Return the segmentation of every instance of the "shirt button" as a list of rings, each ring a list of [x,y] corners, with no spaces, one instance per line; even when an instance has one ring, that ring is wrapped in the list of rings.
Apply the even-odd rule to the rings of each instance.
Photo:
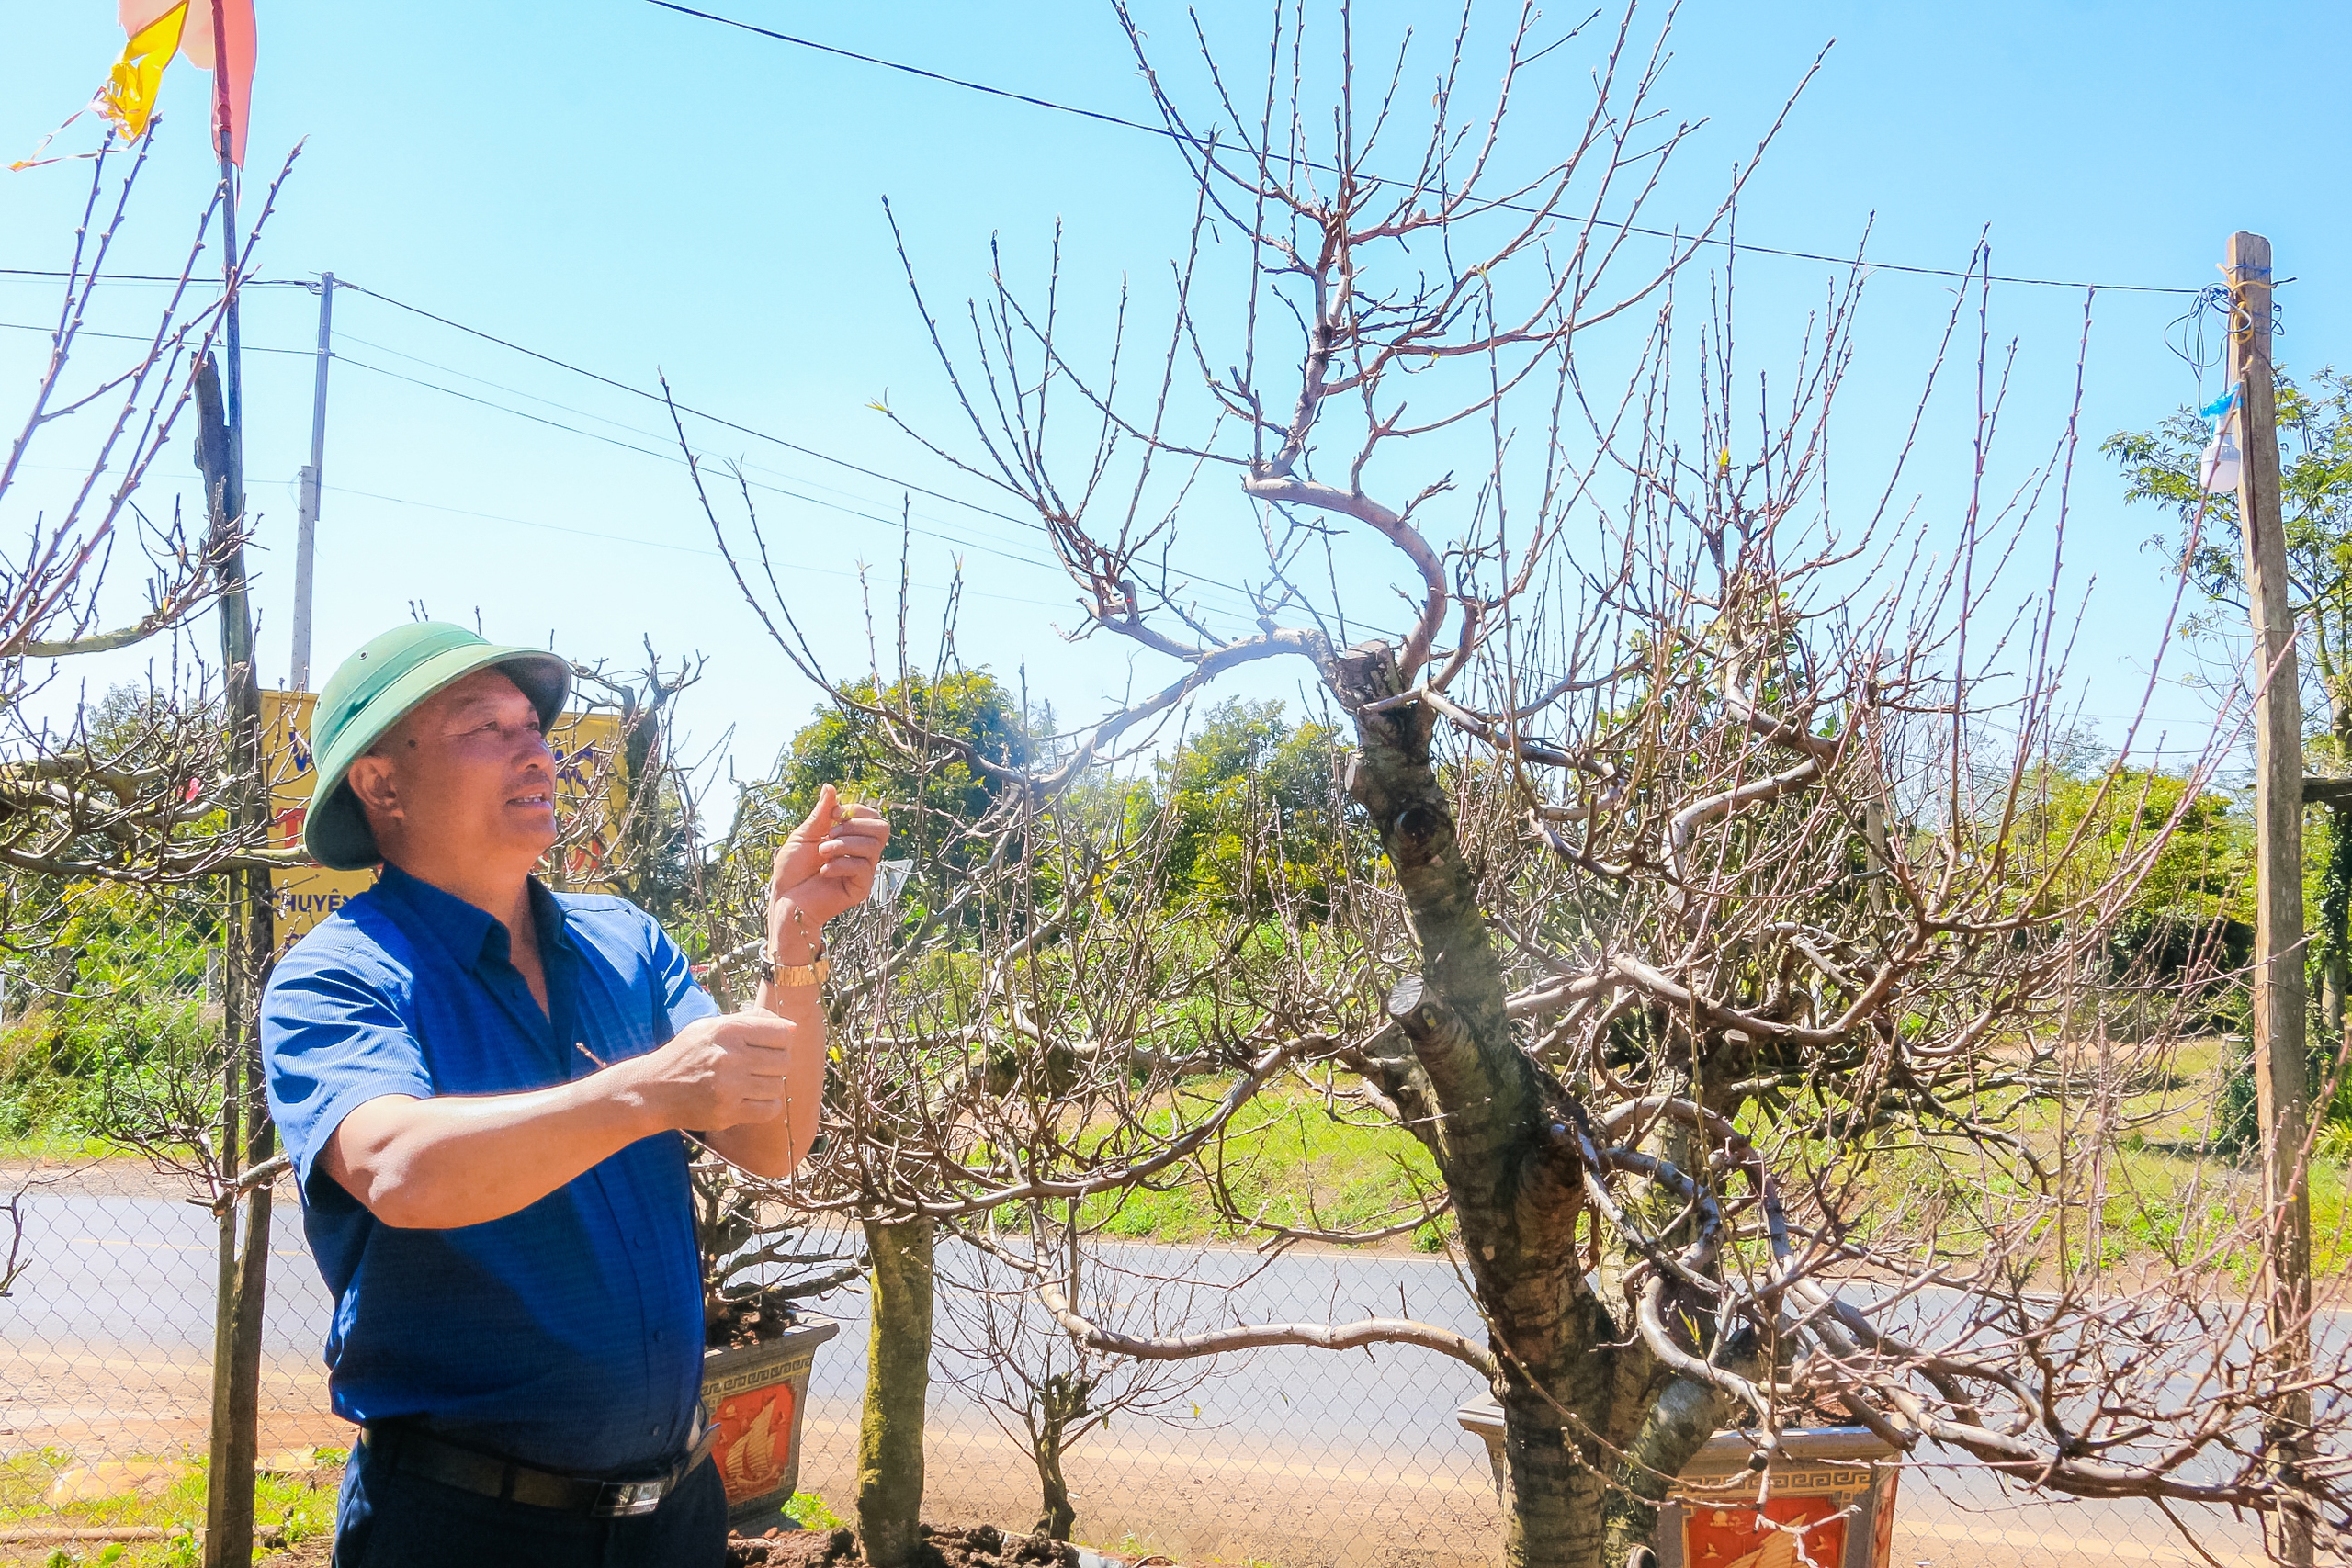
[[[652,1341],[657,1344],[662,1343],[663,1339],[663,1331],[658,1330],[652,1332]]]

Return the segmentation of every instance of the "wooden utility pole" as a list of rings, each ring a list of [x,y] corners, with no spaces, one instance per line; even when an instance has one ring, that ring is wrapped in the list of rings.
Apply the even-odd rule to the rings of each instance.
[[[2305,1155],[2310,1124],[2302,876],[2303,773],[2298,659],[2284,546],[2272,342],[2273,269],[2268,240],[2243,231],[2231,235],[2224,266],[2233,302],[2227,370],[2238,393],[2242,457],[2239,499],[2256,670],[2256,911],[2252,1028],[2266,1212],[2274,1237],[2266,1271],[2267,1333],[2275,1359],[2273,1375],[2290,1388],[2273,1406],[2267,1441],[2277,1477],[2296,1493],[2310,1460],[2311,1394],[2304,1389],[2311,1361],[2311,1239]],[[2290,1568],[2305,1568],[2313,1562],[2312,1522],[2298,1495],[2274,1517],[2274,1551]]]
[[[276,942],[268,871],[240,867],[228,873],[220,1166],[229,1190],[221,1206],[204,1568],[248,1568],[252,1559],[261,1337],[272,1211],[271,1182],[259,1180],[243,1195],[244,1235],[238,1236],[237,1177],[269,1159],[275,1145],[258,1051],[258,1004]],[[211,525],[209,545],[223,583],[219,606],[229,727],[230,817],[236,829],[255,835],[266,824],[266,795],[261,783],[259,697],[243,552],[237,539],[243,519],[232,430],[215,363],[208,355],[198,370],[198,461],[206,479]]]

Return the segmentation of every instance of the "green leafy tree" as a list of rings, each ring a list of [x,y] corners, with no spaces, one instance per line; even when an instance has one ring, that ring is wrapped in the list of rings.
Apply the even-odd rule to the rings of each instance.
[[[1289,726],[1282,702],[1230,699],[1215,706],[1159,770],[1161,788],[1176,810],[1169,853],[1171,891],[1213,898],[1227,908],[1265,908],[1277,886],[1303,896],[1312,907],[1328,904],[1335,829],[1340,822],[1334,771],[1341,745],[1333,729],[1314,720]]]
[[[2303,384],[2279,375],[2279,503],[2286,525],[2286,579],[2295,618],[2302,626],[2302,665],[2320,701],[2305,704],[2312,759],[2333,774],[2352,771],[2352,376],[2324,368]],[[2182,542],[2158,536],[2149,543],[2184,559],[2193,581],[2214,604],[2237,611],[2229,630],[2244,630],[2247,575],[2234,492],[2211,497],[2197,483],[2197,462],[2210,431],[2200,415],[2185,408],[2153,430],[2120,430],[2102,448],[2124,469],[2124,497],[2171,510],[2193,534]],[[2337,806],[2328,815],[2324,877],[2312,962],[2319,968],[2319,1001],[2332,1038],[2345,1028],[2345,995],[2352,991],[2352,822]],[[2221,617],[2208,616],[2199,630],[2222,631]]]
[[[2241,960],[2251,931],[2253,842],[2250,819],[2230,795],[2154,769],[2119,765],[2066,773],[2052,781],[2039,823],[2052,860],[2058,861],[2060,847],[2079,833],[2082,838],[2049,896],[2054,907],[2082,896],[2139,856],[2154,852],[2126,914],[2109,928],[2109,936],[2121,962],[2153,958],[2161,971],[2176,974],[2189,964],[2195,948],[2211,948],[2214,955]]]
[[[2290,605],[2301,628],[2301,666],[2319,700],[2306,702],[2308,755],[2315,767],[2330,774],[2352,774],[2352,378],[2329,367],[2300,383],[2281,374],[2277,388],[2281,485]],[[2155,503],[2177,514],[2190,532],[2185,542],[2154,538],[2150,546],[2177,554],[2207,599],[2235,613],[2227,628],[2233,634],[2245,627],[2245,577],[2236,495],[2205,493],[2199,482],[2199,457],[2210,431],[2202,416],[2184,409],[2153,431],[2118,433],[2102,448],[2124,469],[2127,501]],[[2311,953],[2322,1028],[2314,1032],[2314,1083],[2329,1081],[2347,1038],[2347,996],[2352,996],[2352,791],[2329,798],[2324,833],[2307,836],[2306,888],[2313,938]],[[2225,1104],[2251,1103],[2250,1068],[2243,1068],[2225,1086]],[[2197,629],[2218,634],[2225,625],[2218,615],[2203,619]]]
[[[2352,768],[2352,378],[2330,367],[2300,383],[2281,374],[2277,390],[2281,484],[2291,608],[2304,627],[2304,663],[2323,699],[2306,711],[2325,716],[2318,750],[2339,768]],[[2188,542],[2156,536],[2149,544],[2185,559],[2196,586],[2212,602],[2238,612],[2233,632],[2245,627],[2245,581],[2236,495],[2205,493],[2199,482],[2199,459],[2210,432],[2203,416],[2185,408],[2153,431],[2117,433],[2101,448],[2124,470],[2127,502],[2159,504],[2188,525],[2202,521]]]
[[[209,881],[141,883],[106,875],[68,878],[13,868],[0,873],[0,929],[10,933],[0,961],[0,1136],[101,1137],[128,1145],[187,1145],[208,1124],[218,1101],[209,1042],[220,1019],[203,1007],[208,955],[221,940],[221,908]],[[78,747],[100,776],[185,778],[198,759],[184,742],[219,728],[218,704],[176,696],[144,684],[120,683],[84,707],[75,726]],[[39,815],[0,806],[0,825],[46,836],[50,858],[100,866],[123,845],[120,816]],[[176,825],[193,835],[225,832],[225,812],[201,799]]]
[[[206,1006],[207,956],[220,940],[219,901],[201,887],[147,889],[101,879],[44,889],[56,898],[59,918],[46,928],[42,944],[15,955],[7,976],[9,1020],[0,1037],[0,1135],[98,1137],[132,1145],[159,1141],[178,1145],[201,1135],[217,1106],[217,1086],[209,1071],[219,1010]]]
[[[1040,749],[1015,697],[984,668],[932,677],[910,673],[887,684],[869,677],[839,687],[839,698],[791,738],[770,777],[741,791],[733,823],[716,857],[724,897],[740,900],[764,890],[768,852],[806,815],[828,783],[847,798],[881,806],[893,819],[891,858],[911,861],[905,908],[918,918],[944,900],[962,874],[990,857],[994,845],[978,829],[996,808],[1008,784],[975,761],[1014,771],[1033,763]]]

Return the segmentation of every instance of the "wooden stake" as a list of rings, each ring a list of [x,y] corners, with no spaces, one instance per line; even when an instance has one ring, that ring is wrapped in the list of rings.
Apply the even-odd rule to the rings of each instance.
[[[198,462],[206,480],[209,529],[208,547],[222,585],[218,609],[230,743],[229,810],[232,827],[256,837],[268,820],[268,795],[260,752],[259,691],[244,556],[239,288],[243,242],[236,219],[237,171],[232,158],[225,5],[211,7],[215,51],[213,129],[220,183],[226,377],[209,355],[198,368]],[[263,1181],[246,1196],[243,1244],[237,1237],[237,1204],[222,1208],[203,1568],[250,1568],[253,1558],[260,1350],[272,1213],[270,1185]],[[230,872],[224,982],[224,1095],[220,1166],[226,1179],[268,1158],[275,1145],[259,1056],[258,1004],[276,945],[267,872],[239,868]]]
[[[2272,341],[2273,259],[2267,239],[2243,231],[2231,235],[2224,266],[2233,303],[2227,369],[2240,394],[2241,474],[2239,498],[2256,668],[2256,915],[2252,1026],[2266,1210],[2274,1235],[2266,1269],[2268,1336],[2277,1359],[2272,1374],[2285,1385],[2307,1382],[2311,1354],[2311,1237],[2306,1170],[2309,1114],[2302,872],[2303,773],[2298,659],[2284,547]],[[2267,1437],[2275,1474],[2291,1490],[2299,1489],[2310,1455],[2311,1395],[2298,1389],[2276,1402]],[[2273,1524],[2273,1551],[2292,1568],[2313,1562],[2312,1522],[2300,1497],[2292,1495]]]
[[[271,1184],[265,1180],[245,1196],[242,1243],[233,1201],[222,1209],[203,1568],[249,1568],[252,1560],[260,1353],[272,1206]],[[220,626],[230,735],[230,816],[234,826],[251,832],[266,825],[267,809],[262,781],[259,703],[243,551],[232,542],[243,522],[232,430],[216,367],[209,356],[198,370],[198,464],[206,478],[211,530],[209,546],[221,570]],[[237,869],[228,874],[227,943],[223,968],[224,1058],[220,1166],[226,1179],[269,1158],[275,1145],[258,1052],[258,1003],[275,945],[270,888],[265,870]]]

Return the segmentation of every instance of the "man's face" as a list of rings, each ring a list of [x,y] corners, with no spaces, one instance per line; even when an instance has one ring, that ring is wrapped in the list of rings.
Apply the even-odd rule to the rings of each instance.
[[[370,752],[354,763],[349,776],[388,858],[410,863],[528,870],[555,841],[554,761],[531,700],[503,672],[493,669],[476,672],[443,690],[406,716]]]

